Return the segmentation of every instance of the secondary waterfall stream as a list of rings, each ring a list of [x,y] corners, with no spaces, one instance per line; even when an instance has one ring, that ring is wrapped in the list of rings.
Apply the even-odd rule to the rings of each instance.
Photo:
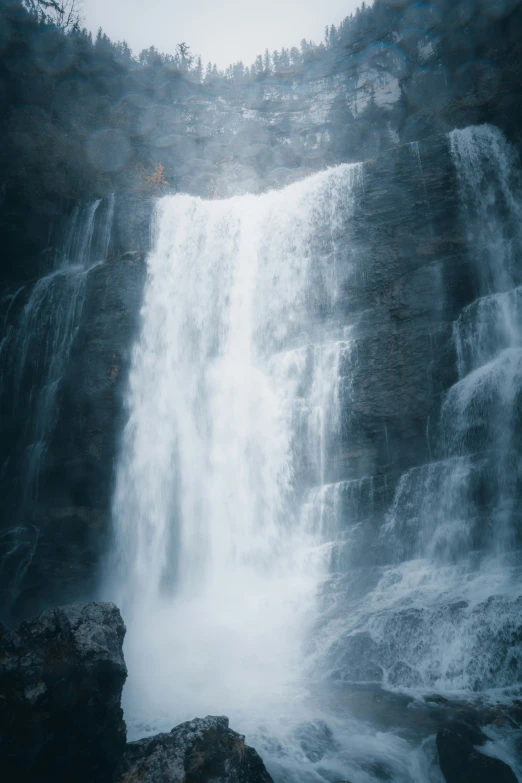
[[[0,346],[0,400],[3,422],[3,436],[17,442],[17,450],[4,456],[0,468],[0,484],[10,525],[0,538],[0,573],[10,575],[10,587],[3,609],[9,608],[18,596],[19,588],[30,566],[39,538],[39,523],[37,507],[41,473],[44,468],[50,439],[57,419],[60,387],[77,331],[82,311],[88,274],[96,266],[107,259],[114,213],[115,197],[113,193],[103,205],[101,200],[74,207],[65,227],[64,240],[57,249],[52,271],[40,278],[9,293],[1,307],[3,336]]]
[[[364,184],[364,165],[342,165],[277,192],[210,202],[184,195],[167,196],[157,201],[140,335],[134,348],[127,401],[128,413],[114,495],[114,546],[105,590],[120,604],[128,626],[126,653],[130,675],[125,697],[131,737],[170,729],[176,722],[210,713],[227,715],[263,755],[276,780],[440,782],[432,739],[412,743],[397,731],[380,731],[350,714],[350,684],[369,683],[422,700],[425,694],[508,700],[518,695],[522,657],[517,618],[521,610],[517,500],[520,496],[521,311],[519,262],[521,246],[518,164],[499,130],[485,126],[452,133],[449,142],[460,188],[461,209],[478,299],[463,309],[452,327],[459,379],[443,399],[439,423],[426,423],[431,462],[402,474],[378,535],[387,563],[364,563],[364,529],[354,509],[371,502],[371,479],[346,480],[340,469],[342,419],[350,405],[350,367],[356,352],[354,325],[342,310],[343,293],[357,272],[357,256],[350,248],[350,221]],[[486,751],[512,759],[509,744]]]

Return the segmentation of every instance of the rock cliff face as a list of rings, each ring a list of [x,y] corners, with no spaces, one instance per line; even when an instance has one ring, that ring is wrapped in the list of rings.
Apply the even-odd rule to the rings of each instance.
[[[344,308],[355,321],[354,335],[358,347],[349,358],[343,374],[350,382],[344,401],[342,473],[344,478],[389,475],[393,485],[393,475],[429,459],[429,444],[426,437],[426,424],[429,417],[436,418],[441,393],[456,379],[450,341],[451,325],[456,313],[470,298],[465,239],[460,225],[456,173],[451,161],[447,136],[436,136],[421,144],[404,145],[389,153],[366,162],[363,168],[364,188],[356,203],[347,249],[354,257],[355,276],[344,293]]]
[[[329,463],[327,480],[361,479],[372,484],[372,509],[360,508],[360,514],[380,514],[390,501],[400,472],[426,461],[430,448],[428,423],[436,418],[442,393],[456,378],[450,325],[458,309],[471,298],[465,243],[458,221],[456,174],[450,158],[448,138],[441,134],[417,145],[405,144],[363,164],[364,187],[358,197],[348,236],[344,237],[346,258],[352,258],[355,271],[333,317],[356,319],[357,352],[351,354],[342,373],[351,379],[345,393],[341,450]],[[16,615],[33,612],[65,597],[73,599],[92,596],[108,535],[115,460],[125,416],[123,397],[131,351],[138,324],[145,274],[152,201],[124,193],[116,195],[113,220],[105,260],[86,273],[81,303],[66,363],[60,376],[54,411],[39,475],[38,500],[27,513],[16,499],[4,519],[3,590]],[[6,485],[17,480],[16,472],[23,473],[29,444],[20,444],[24,413],[19,409],[12,414],[7,408],[20,368],[4,363],[4,406],[14,425],[3,443]],[[31,301],[31,289],[21,291],[7,315],[7,360],[24,344],[23,317]],[[29,395],[38,383],[33,374],[26,374],[22,394]],[[38,356],[28,356],[25,372],[38,362]],[[102,221],[103,203],[94,220]]]
[[[3,615],[28,615],[65,598],[76,600],[94,595],[100,555],[107,543],[114,462],[124,417],[123,392],[134,335],[139,321],[152,202],[124,193],[78,208],[65,223],[51,271],[36,282],[10,288],[4,296],[4,334],[0,364],[3,429],[0,481],[4,500],[1,545]]]

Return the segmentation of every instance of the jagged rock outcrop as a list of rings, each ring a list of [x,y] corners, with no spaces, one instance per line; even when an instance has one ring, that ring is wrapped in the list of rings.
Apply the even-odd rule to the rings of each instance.
[[[6,781],[72,781],[86,783],[111,781],[114,770],[125,750],[126,730],[120,699],[127,672],[122,650],[125,627],[118,608],[110,603],[75,604],[47,611],[35,618],[24,622],[15,630],[0,629],[0,779]]]
[[[117,779],[118,783],[208,783],[273,783],[257,751],[245,744],[244,736],[230,729],[228,718],[208,716],[203,719],[195,719],[175,727],[172,731],[129,743]]]
[[[440,766],[447,783],[500,783],[517,783],[517,779],[511,768],[501,760],[487,756],[475,749],[470,740],[457,733],[446,728],[438,732],[436,740]]]

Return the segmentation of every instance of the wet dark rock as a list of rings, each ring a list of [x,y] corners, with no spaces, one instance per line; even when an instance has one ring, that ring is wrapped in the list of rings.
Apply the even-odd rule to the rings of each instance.
[[[335,662],[332,673],[332,678],[338,680],[344,680],[352,682],[380,682],[383,678],[383,669],[372,660],[378,648],[369,633],[361,632],[349,636],[333,650],[333,658]]]
[[[515,704],[499,705],[486,705],[459,700],[453,700],[434,694],[418,699],[411,695],[384,690],[380,685],[367,683],[361,684],[336,681],[336,689],[332,693],[333,700],[332,705],[335,710],[346,710],[357,719],[374,725],[381,730],[395,732],[407,739],[424,740],[445,729],[460,735],[474,746],[484,745],[489,739],[483,728],[488,726],[519,728],[522,723],[519,707]]]
[[[392,685],[401,685],[412,688],[422,686],[422,680],[420,674],[410,666],[402,661],[397,661],[390,669],[388,673],[388,682]]]
[[[517,779],[510,767],[499,759],[489,757],[476,750],[471,742],[460,734],[448,729],[443,729],[437,733],[436,741],[439,758],[440,766],[447,783],[494,783],[517,783]]]
[[[203,719],[195,719],[175,727],[172,731],[129,743],[117,777],[117,783],[185,783],[205,783],[209,781],[216,783],[272,783],[272,779],[266,770],[262,760],[255,750],[245,744],[244,736],[230,729],[228,718],[209,716]]]
[[[439,694],[428,694],[423,697],[423,701],[429,704],[444,705],[448,703],[448,699],[443,696]]]
[[[392,769],[388,765],[378,761],[375,761],[362,765],[362,768],[374,778],[380,781],[391,781],[393,778],[393,773]]]
[[[462,737],[468,742],[475,746],[482,746],[487,742],[488,738],[481,729],[478,720],[478,716],[472,714],[451,716],[451,712],[448,716],[448,730]],[[444,712],[440,714],[444,717]]]
[[[117,606],[109,603],[72,604],[48,611],[35,618],[24,622],[14,631],[0,626],[0,780],[20,780],[86,783],[111,781],[114,770],[125,748],[126,728],[120,703],[122,688],[128,673],[121,650],[126,629]]]
[[[323,720],[316,720],[318,721],[301,724],[296,730],[296,737],[303,752],[310,762],[315,763],[319,761],[328,753],[336,752],[339,746],[330,727]]]

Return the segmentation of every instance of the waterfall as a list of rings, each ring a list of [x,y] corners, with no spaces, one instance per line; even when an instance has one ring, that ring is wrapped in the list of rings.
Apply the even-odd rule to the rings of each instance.
[[[5,417],[3,429],[8,444],[17,439],[17,449],[10,449],[2,465],[0,480],[9,486],[11,525],[3,532],[0,542],[0,572],[5,582],[11,584],[9,602],[16,598],[20,584],[31,563],[40,536],[36,510],[40,480],[50,439],[57,417],[57,402],[61,379],[65,371],[78,326],[83,304],[87,276],[91,269],[106,260],[113,221],[115,196],[111,195],[100,211],[101,199],[74,209],[65,228],[64,240],[58,251],[53,269],[31,285],[22,287],[7,295],[3,310],[4,336],[0,351],[0,387],[2,409]],[[24,304],[15,312],[15,305],[25,296]]]
[[[520,477],[521,283],[518,267],[521,195],[516,157],[499,130],[485,126],[452,133],[447,140],[457,175],[469,269],[478,298],[457,313],[451,332],[459,377],[425,425],[431,461],[401,475],[348,476],[342,461],[356,417],[354,371],[359,368],[358,320],[342,309],[361,272],[350,238],[364,184],[364,165],[339,166],[277,192],[210,202],[183,195],[167,196],[157,201],[139,337],[134,346],[127,398],[128,418],[118,465],[113,505],[114,541],[105,581],[105,593],[121,605],[128,627],[126,654],[130,674],[123,700],[131,738],[170,729],[176,722],[209,713],[226,713],[259,750],[276,779],[312,783],[348,779],[361,783],[385,778],[401,783],[441,781],[433,740],[410,743],[390,725],[380,733],[351,709],[360,687],[407,693],[419,704],[431,693],[460,698],[511,699],[518,695],[521,670],[519,523]],[[387,470],[391,464],[388,425],[383,423]]]
[[[460,380],[448,393],[442,409],[441,426],[446,452],[454,454],[494,451],[488,463],[490,480],[489,539],[484,543],[490,550],[509,551],[520,546],[520,516],[518,511],[522,476],[522,459],[519,443],[522,426],[522,327],[520,259],[522,255],[522,181],[515,153],[497,128],[485,125],[454,132],[450,135],[452,152],[459,178],[461,197],[468,233],[468,242],[472,263],[477,271],[481,296],[462,312],[454,325],[453,332]]]
[[[515,153],[499,129],[489,125],[482,125],[454,131],[450,135],[450,147],[460,183],[460,195],[467,240],[473,255],[472,261],[476,274],[480,294],[496,293],[512,288],[514,284],[522,282],[519,259],[522,248],[522,213],[520,168]]]
[[[308,488],[327,482],[338,441],[343,358],[350,350],[350,337],[334,317],[342,289],[351,276],[353,261],[345,250],[350,218],[361,185],[362,167],[345,165],[316,175],[281,191],[208,202],[184,195],[165,196],[157,203],[140,333],[133,355],[127,403],[129,415],[119,464],[114,502],[115,550],[108,579],[112,593],[120,601],[129,627],[126,653],[130,670],[126,713],[135,734],[146,732],[148,718],[165,727],[199,713],[224,712],[245,725],[251,713],[267,715],[300,692],[301,646],[314,609],[317,587],[325,568],[325,532],[306,511]]]

